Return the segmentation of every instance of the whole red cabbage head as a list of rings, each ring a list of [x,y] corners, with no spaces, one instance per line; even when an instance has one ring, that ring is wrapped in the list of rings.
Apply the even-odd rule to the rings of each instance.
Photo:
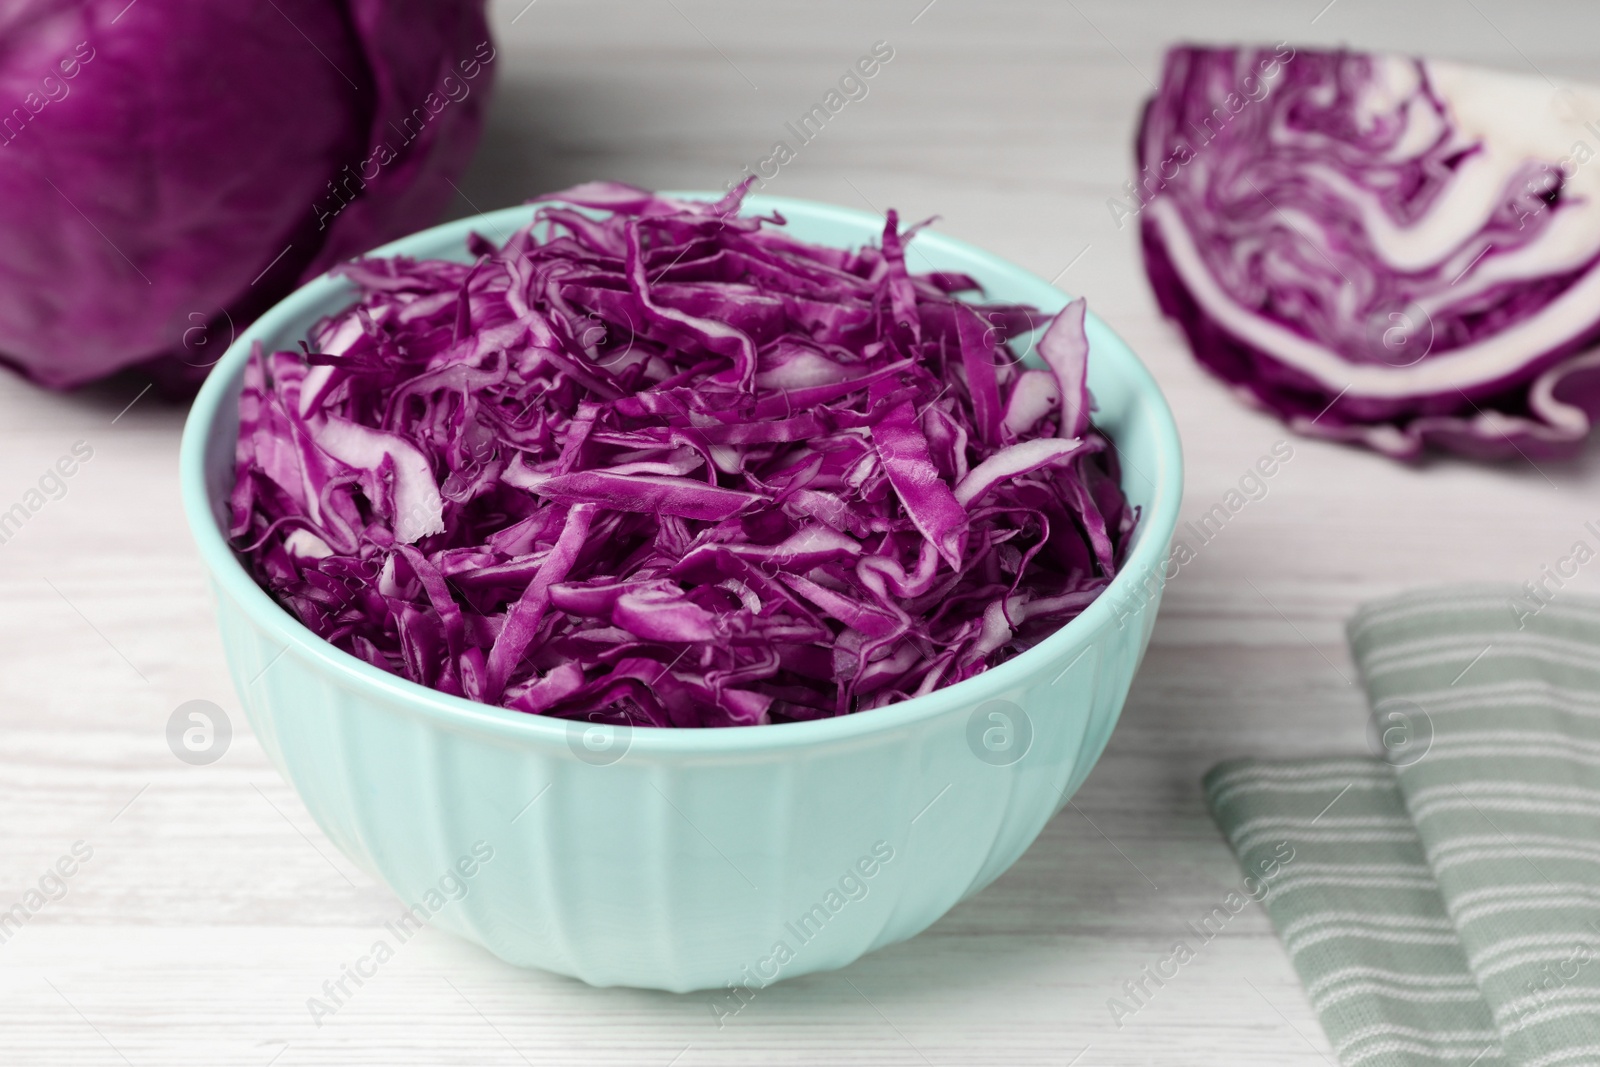
[[[263,0],[247,3],[183,0],[0,0],[0,359],[46,387],[69,388],[140,363],[168,382],[196,381],[221,354],[233,333],[303,280],[342,260],[429,223],[443,209],[479,135],[495,58],[481,0]]]

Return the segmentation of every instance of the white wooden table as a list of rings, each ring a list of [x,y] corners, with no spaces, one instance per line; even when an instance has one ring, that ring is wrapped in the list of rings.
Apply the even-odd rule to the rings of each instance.
[[[1600,513],[1595,452],[1569,465],[1403,468],[1367,453],[1296,439],[1294,460],[1171,584],[1149,656],[1108,751],[1077,798],[1008,874],[918,938],[834,973],[779,984],[720,1031],[702,997],[603,989],[506,966],[475,947],[430,930],[412,941],[325,1026],[314,1026],[305,1001],[368,945],[396,902],[331,848],[248,734],[224,669],[203,577],[179,513],[175,457],[183,413],[121,382],[57,397],[0,374],[0,511],[81,439],[94,456],[0,554],[0,910],[7,908],[79,839],[94,850],[55,900],[0,948],[0,1064],[248,1065],[375,1064],[1137,1064],[1314,1065],[1332,1061],[1327,1044],[1263,912],[1248,909],[1119,1029],[1106,1005],[1240,877],[1202,805],[1198,778],[1215,760],[1239,754],[1309,754],[1362,749],[1364,714],[1340,628],[1357,602],[1429,581],[1535,579]],[[788,2],[505,0],[494,7],[502,57],[498,101],[455,213],[505,206],[534,193],[601,176],[662,188],[717,187],[754,162],[878,40],[895,54],[854,101],[768,185],[770,192],[941,217],[940,226],[1083,294],[1151,365],[1178,415],[1188,462],[1187,519],[1212,505],[1285,431],[1239,405],[1193,364],[1144,285],[1132,227],[1118,231],[1105,204],[1128,174],[1132,125],[1169,40],[1261,40],[1421,51],[1559,77],[1593,75],[1600,9],[1575,2],[1307,0],[1223,4],[942,0]],[[163,732],[175,706],[200,697],[230,710],[237,736],[221,762],[197,768],[174,759]]]

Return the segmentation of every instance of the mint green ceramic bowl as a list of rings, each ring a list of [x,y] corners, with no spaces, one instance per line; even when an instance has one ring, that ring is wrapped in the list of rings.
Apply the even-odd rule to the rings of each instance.
[[[252,344],[293,349],[315,320],[350,303],[350,284],[324,275],[298,290],[245,331],[215,368],[191,411],[182,445],[182,491],[189,522],[214,586],[227,660],[245,713],[266,751],[329,838],[355,863],[392,888],[418,918],[474,941],[509,962],[575,976],[589,983],[682,991],[765,982],[845,966],[867,952],[915,935],[1008,869],[1079,786],[1106,745],[1150,636],[1181,493],[1180,449],[1173,419],[1155,382],[1123,342],[1091,313],[1089,382],[1099,407],[1096,418],[1124,456],[1125,490],[1143,513],[1125,571],[1083,614],[1033,649],[979,676],[891,707],[830,720],[722,730],[635,729],[626,734],[501,709],[438,693],[367,665],[321,640],[268,598],[237,562],[225,537],[242,369]],[[1067,297],[1033,275],[963,243],[926,230],[914,243],[913,266],[967,272],[985,285],[991,298],[1058,310]],[[859,246],[881,235],[881,218],[814,202],[755,196],[746,212],[782,212],[793,236],[823,244]],[[465,238],[473,229],[499,240],[530,220],[534,208],[517,207],[436,227],[382,248],[375,254],[466,259]]]

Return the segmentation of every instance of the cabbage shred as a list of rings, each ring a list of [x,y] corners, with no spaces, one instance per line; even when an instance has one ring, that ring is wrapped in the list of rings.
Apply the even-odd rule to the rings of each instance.
[[[474,263],[370,258],[340,268],[361,293],[353,307],[316,325],[302,351],[253,352],[244,374],[231,537],[256,580],[313,632],[369,663],[448,693],[531,713],[650,726],[715,727],[815,719],[884,706],[972,676],[1030,646],[1079,613],[1116,574],[1137,517],[1123,495],[1112,443],[1089,422],[1083,301],[1055,317],[1036,341],[1043,368],[1022,366],[1014,351],[1042,318],[1032,308],[957,300],[980,287],[963,274],[908,272],[905,233],[891,211],[879,246],[846,251],[798,242],[782,232],[782,217],[738,216],[743,187],[716,204],[672,201],[632,187],[598,182],[550,196],[531,225],[501,245],[473,236]]]

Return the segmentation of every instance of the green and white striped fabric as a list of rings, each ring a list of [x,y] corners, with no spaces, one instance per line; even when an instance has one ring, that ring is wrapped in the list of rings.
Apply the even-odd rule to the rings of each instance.
[[[1237,761],[1221,764],[1206,776],[1205,785],[1213,816],[1223,829],[1247,874],[1259,879],[1263,893],[1246,881],[1246,891],[1263,900],[1342,1064],[1349,1067],[1506,1067],[1490,1012],[1475,983],[1389,765],[1376,759],[1356,758],[1293,762]],[[1277,868],[1267,875],[1263,868],[1275,857]]]
[[[1574,1067],[1600,1064],[1600,602],[1576,596],[1530,598],[1521,590],[1494,587],[1425,591],[1364,608],[1349,624],[1350,641],[1380,727],[1398,729],[1409,747],[1396,770],[1400,788],[1476,981],[1491,1010],[1509,1061],[1522,1067]]]
[[[1383,757],[1282,763],[1239,761],[1218,766],[1205,780],[1211,808],[1248,873],[1258,870],[1263,847],[1294,849],[1266,888],[1265,904],[1345,1067],[1418,1067],[1451,1063],[1478,1067],[1597,1067],[1600,1063],[1600,600],[1494,587],[1426,591],[1367,606],[1348,625],[1353,654],[1361,668]]]

